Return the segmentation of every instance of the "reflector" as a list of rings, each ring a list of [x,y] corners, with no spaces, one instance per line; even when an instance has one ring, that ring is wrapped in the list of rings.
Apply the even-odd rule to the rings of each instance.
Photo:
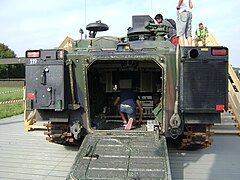
[[[225,108],[224,107],[226,106],[222,105],[216,105],[216,110],[219,111],[224,111]]]
[[[225,48],[212,48],[212,55],[215,56],[224,56],[228,55],[228,50]]]
[[[35,98],[35,94],[33,93],[28,93],[27,95],[27,99],[29,99],[34,100]]]
[[[127,50],[131,49],[130,48],[129,45],[126,45],[125,48]]]

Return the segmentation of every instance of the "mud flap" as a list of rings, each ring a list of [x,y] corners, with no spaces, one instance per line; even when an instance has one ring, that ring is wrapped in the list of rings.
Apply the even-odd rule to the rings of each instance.
[[[145,132],[141,133],[137,132],[120,133],[122,132],[114,133],[98,133],[87,135],[84,140],[81,146],[69,173],[67,179],[162,179],[167,180],[171,179],[170,168],[165,136],[161,136],[155,131],[153,132]]]

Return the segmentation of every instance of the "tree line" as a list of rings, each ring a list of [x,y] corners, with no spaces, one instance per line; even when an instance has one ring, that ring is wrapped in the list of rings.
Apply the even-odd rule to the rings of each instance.
[[[25,71],[24,64],[16,64],[2,65],[1,63],[0,68],[0,79],[18,78],[24,78],[25,76]],[[0,59],[11,58],[15,58],[16,56],[16,54],[12,50],[8,48],[8,46],[2,43],[0,43]]]

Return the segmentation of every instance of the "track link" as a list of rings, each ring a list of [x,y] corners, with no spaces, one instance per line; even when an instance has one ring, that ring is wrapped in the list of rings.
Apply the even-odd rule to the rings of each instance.
[[[77,140],[74,139],[73,135],[70,131],[68,123],[64,123],[56,122],[58,123],[51,122],[47,122],[49,123],[43,125],[47,127],[47,131],[43,133],[45,134],[43,135],[47,135],[46,140],[48,140],[48,141],[60,144],[69,145],[80,145],[81,143],[81,141]]]
[[[210,146],[213,141],[211,138],[210,138],[213,133],[210,132],[211,126],[212,125],[185,125],[185,129],[182,135],[178,140],[178,149],[187,150],[193,150],[202,149]]]
[[[193,150],[202,149],[210,146],[213,140],[211,138],[212,133],[210,132],[211,126],[212,125],[185,125],[185,129],[182,135],[177,140],[177,145],[178,149],[185,150]],[[75,140],[72,133],[70,131],[68,123],[63,123],[57,122],[59,123],[48,122],[48,123],[44,125],[47,127],[47,132],[44,132],[45,135],[47,135],[46,140],[56,143],[60,144],[69,145],[80,145],[82,141],[83,140]]]

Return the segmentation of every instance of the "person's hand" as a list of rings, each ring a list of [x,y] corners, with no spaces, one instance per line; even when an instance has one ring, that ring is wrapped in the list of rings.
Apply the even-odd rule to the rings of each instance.
[[[140,118],[139,120],[139,124],[145,124],[143,120]]]

